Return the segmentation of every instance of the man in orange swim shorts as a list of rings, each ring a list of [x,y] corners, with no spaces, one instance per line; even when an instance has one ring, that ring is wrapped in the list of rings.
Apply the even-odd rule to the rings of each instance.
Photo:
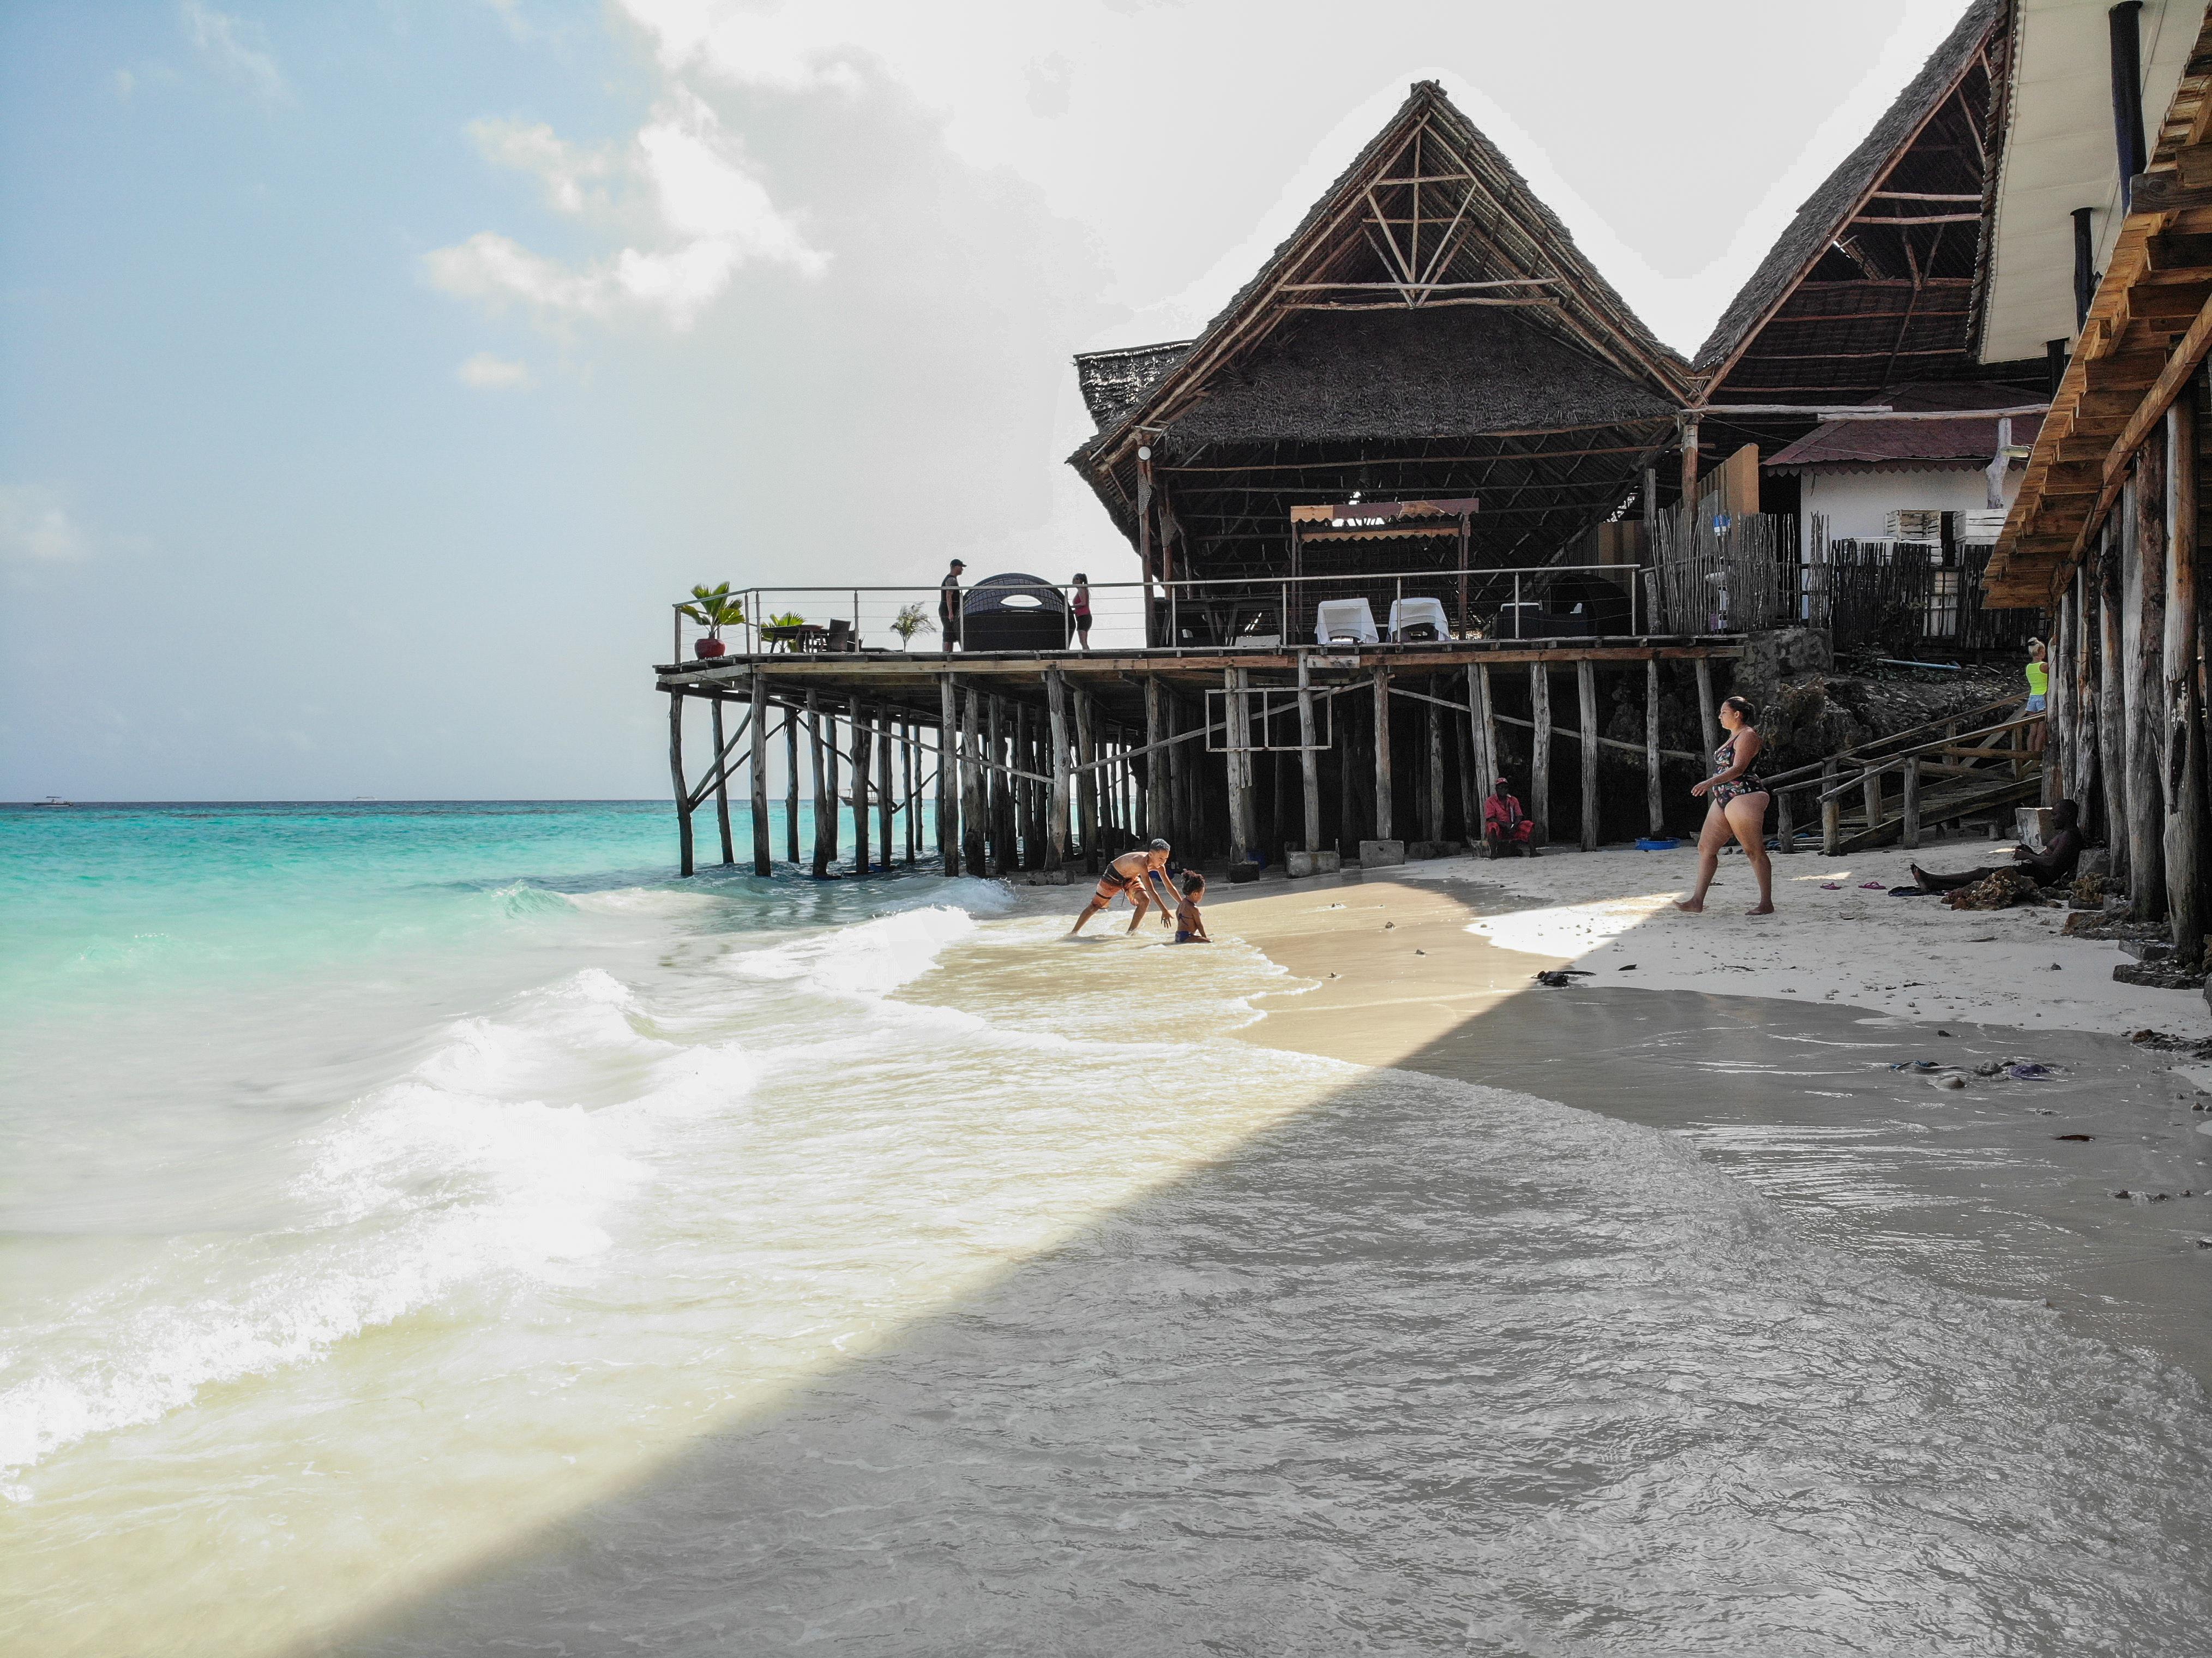
[[[1128,930],[1133,934],[1154,902],[1159,906],[1163,926],[1171,926],[1178,902],[1165,884],[1164,870],[1171,851],[1167,841],[1154,839],[1146,849],[1130,851],[1114,859],[1104,870],[1093,896],[1071,927],[1068,937],[1075,937],[1093,916],[1106,908],[1117,896],[1127,896],[1134,911]]]

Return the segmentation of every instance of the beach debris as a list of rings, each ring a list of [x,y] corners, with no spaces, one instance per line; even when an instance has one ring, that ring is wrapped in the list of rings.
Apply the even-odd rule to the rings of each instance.
[[[1626,972],[1637,970],[1638,964],[1634,963],[1622,964],[1616,971]]]
[[[1386,921],[1383,925],[1384,930],[1395,930],[1395,921]]]
[[[1947,1029],[1939,1029],[1936,1034],[1941,1037],[1954,1038],[1954,1034]]]
[[[2052,1136],[2055,1140],[2074,1142],[2087,1142],[2094,1139],[2094,1135],[2083,1133],[2069,1133]]]
[[[1956,910],[1990,910],[2008,908],[2022,902],[2039,900],[2040,891],[2033,878],[2022,870],[1999,869],[1981,881],[1945,894],[1945,904]]]
[[[1425,956],[1426,952],[1425,949],[1419,948],[1416,948],[1413,953],[1418,956]]]
[[[1889,1068],[1894,1071],[1908,1071],[1924,1073],[1933,1072],[1943,1068],[1938,1062],[1928,1060],[1894,1062]]]
[[[2203,987],[2207,975],[2201,970],[2192,971],[2160,962],[2127,962],[2116,966],[2112,972],[2115,982],[2137,987],[2175,990],[2192,990]]]
[[[2112,885],[2109,876],[2096,874],[2085,874],[2077,877],[2068,890],[2068,901],[2075,908],[2087,910],[2101,910]]]
[[[1966,1085],[1965,1078],[1954,1072],[1947,1072],[1929,1078],[1931,1085],[1943,1089],[1963,1090]]]
[[[1887,890],[1885,884],[1873,880],[1869,880],[1859,884],[1861,890],[1865,890],[1880,891]]]
[[[2027,1061],[2011,1064],[2005,1067],[2004,1073],[2009,1079],[2018,1081],[2043,1081],[2054,1079],[2060,1074],[2055,1068],[2039,1062]]]
[[[2062,929],[2062,936],[2108,941],[2156,940],[2164,938],[2166,928],[2163,923],[2136,922],[2103,914],[2086,912],[2069,915]]]
[[[1589,969],[1550,969],[1540,971],[1534,976],[1535,981],[1552,987],[1567,987],[1575,977],[1593,976]]]
[[[1931,896],[1927,890],[1917,885],[1904,885],[1887,889],[1887,895],[1893,898]]]
[[[2200,1237],[2196,1240],[2196,1246],[2202,1249],[2212,1249],[2212,1237]]]
[[[1843,884],[1839,882],[1829,882],[1822,884],[1822,890],[1840,890],[1843,887]]]

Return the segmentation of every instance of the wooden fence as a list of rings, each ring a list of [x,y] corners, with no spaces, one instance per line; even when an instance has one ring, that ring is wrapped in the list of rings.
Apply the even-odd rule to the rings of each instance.
[[[1712,512],[1699,508],[1662,513],[1657,521],[1653,567],[1644,574],[1655,631],[1682,635],[1737,633],[1796,625],[1802,621],[1802,582],[1794,516],[1751,513],[1731,515]]]
[[[1811,524],[1811,548],[1802,564],[1803,616],[1811,625],[1826,627],[1838,651],[1871,649],[1908,658],[1932,645],[1951,653],[1976,654],[2023,651],[2027,641],[2045,631],[2045,617],[2039,610],[1984,609],[1981,577],[1991,550],[1987,546],[1885,539],[1828,538],[1825,517],[1816,515]]]

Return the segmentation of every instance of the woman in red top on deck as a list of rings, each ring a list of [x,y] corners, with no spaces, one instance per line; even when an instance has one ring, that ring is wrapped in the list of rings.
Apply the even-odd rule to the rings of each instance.
[[[1071,610],[1076,627],[1079,648],[1087,650],[1092,617],[1087,574],[1077,573],[1073,578],[1074,586],[1071,601]]]

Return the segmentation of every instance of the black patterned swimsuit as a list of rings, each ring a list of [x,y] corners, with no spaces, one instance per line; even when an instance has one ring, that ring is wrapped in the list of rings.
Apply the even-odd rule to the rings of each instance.
[[[1708,793],[1712,803],[1723,806],[1736,798],[1767,792],[1767,786],[1755,774],[1747,771],[1745,774],[1725,782],[1716,782]],[[1735,763],[1735,737],[1732,736],[1714,752],[1716,776],[1729,770]]]

